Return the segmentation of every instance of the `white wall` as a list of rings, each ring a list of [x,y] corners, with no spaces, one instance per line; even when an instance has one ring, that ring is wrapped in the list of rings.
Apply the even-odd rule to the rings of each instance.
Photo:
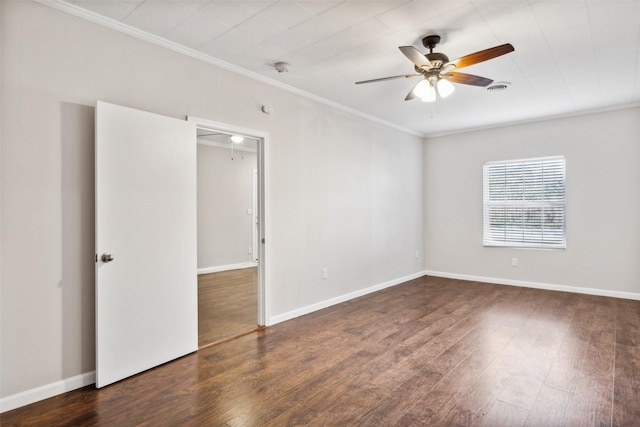
[[[257,155],[253,152],[241,152],[236,150],[232,158],[231,149],[201,144],[197,144],[198,215],[198,270],[214,268],[224,266],[250,263],[254,261],[254,255],[249,253],[249,248],[253,249],[253,234],[255,226],[255,215],[247,213],[249,208],[253,213],[253,191],[254,171],[257,167]]]
[[[423,230],[422,147],[421,139],[232,73],[30,1],[2,2],[2,11],[2,207],[1,322],[0,355],[1,397],[9,397],[41,387],[50,390],[70,387],[71,379],[94,370],[94,314],[93,107],[98,99],[174,117],[194,116],[269,133],[270,230],[268,279],[271,293],[268,303],[273,317],[286,317],[326,301],[422,272],[424,260],[415,256],[416,249],[422,253]],[[260,112],[261,104],[273,105],[275,112],[269,116]],[[328,268],[329,279],[321,280],[322,267]]]
[[[429,139],[425,144],[424,159],[425,181],[425,263],[428,271],[451,276],[467,276],[511,283],[528,282],[524,284],[578,288],[585,292],[640,298],[640,134],[640,108],[634,108]],[[540,250],[482,247],[482,165],[487,161],[547,156],[564,155],[566,159],[566,208],[567,250]],[[511,267],[512,257],[518,258],[519,267]]]

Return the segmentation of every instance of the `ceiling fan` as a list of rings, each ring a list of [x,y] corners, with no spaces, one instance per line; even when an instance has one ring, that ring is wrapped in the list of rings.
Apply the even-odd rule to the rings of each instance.
[[[356,82],[356,84],[363,84],[401,78],[423,77],[410,91],[405,98],[406,101],[418,98],[425,102],[434,102],[440,97],[445,98],[455,90],[451,82],[456,83],[477,86],[487,86],[494,81],[487,78],[469,74],[456,72],[452,70],[462,68],[495,58],[514,51],[514,47],[509,43],[476,52],[451,61],[444,54],[433,52],[434,47],[440,42],[441,37],[437,35],[429,35],[422,39],[423,45],[429,49],[429,53],[423,54],[413,46],[399,46],[401,52],[414,63],[416,74],[406,74]]]

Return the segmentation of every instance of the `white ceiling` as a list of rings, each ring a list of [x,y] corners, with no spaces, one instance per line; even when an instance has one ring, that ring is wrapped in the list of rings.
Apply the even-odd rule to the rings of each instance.
[[[242,141],[235,143],[231,141],[231,134],[217,130],[202,129],[198,127],[197,132],[197,137],[198,143],[224,148],[231,149],[233,147],[238,150],[257,152],[258,139],[242,135],[244,139]]]
[[[640,1],[564,1],[508,0],[504,1],[350,0],[321,1],[303,0],[212,1],[208,0],[63,0],[68,3],[197,51],[277,82],[317,96],[426,136],[640,104]],[[512,83],[508,90],[490,92],[481,87],[456,85],[456,91],[436,108],[419,100],[403,101],[416,79],[401,79],[356,86],[356,81],[414,72],[412,63],[398,50],[398,46],[411,45],[426,53],[420,39],[427,34],[439,34],[443,39],[436,49],[452,59],[504,43],[512,43],[515,52],[466,68],[461,71]],[[290,72],[278,73],[272,65],[280,60],[290,64]]]

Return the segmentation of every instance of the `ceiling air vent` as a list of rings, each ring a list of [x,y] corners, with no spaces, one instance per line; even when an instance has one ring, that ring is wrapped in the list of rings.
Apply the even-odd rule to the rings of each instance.
[[[503,91],[507,89],[511,84],[510,82],[502,81],[498,82],[495,82],[490,85],[487,87],[487,91]]]

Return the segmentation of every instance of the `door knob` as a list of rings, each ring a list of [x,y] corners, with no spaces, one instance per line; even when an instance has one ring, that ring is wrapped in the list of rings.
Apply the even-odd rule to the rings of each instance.
[[[113,261],[114,259],[111,253],[103,253],[101,257],[101,260],[106,263],[109,262]]]

